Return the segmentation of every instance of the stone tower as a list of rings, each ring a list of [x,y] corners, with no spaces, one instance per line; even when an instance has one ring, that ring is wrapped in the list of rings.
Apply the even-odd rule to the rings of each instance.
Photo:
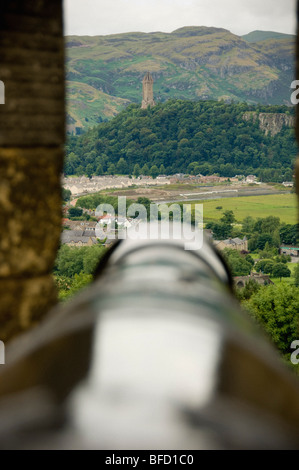
[[[150,73],[148,72],[147,72],[143,79],[143,98],[141,108],[145,109],[149,106],[154,106],[155,104],[153,97],[153,79]]]

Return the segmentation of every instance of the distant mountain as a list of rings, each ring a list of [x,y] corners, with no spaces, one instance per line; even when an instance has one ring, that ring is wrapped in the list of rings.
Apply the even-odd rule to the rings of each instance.
[[[278,104],[290,104],[290,85],[294,77],[294,36],[277,33],[257,31],[243,37],[239,37],[224,29],[208,27],[183,27],[171,33],[156,32],[150,33],[136,32],[103,36],[66,36],[66,63],[68,90],[68,106],[67,111],[68,131],[73,132],[90,127],[100,121],[109,119],[116,114],[130,102],[141,103],[142,95],[142,79],[146,71],[150,71],[154,79],[154,95],[156,102],[163,102],[170,98],[198,100],[212,99],[230,101],[245,101],[249,103]]]
[[[263,41],[269,39],[290,39],[294,41],[295,40],[295,36],[294,35],[276,32],[270,31],[263,31],[257,30],[242,36],[241,37],[248,42],[253,43]]]

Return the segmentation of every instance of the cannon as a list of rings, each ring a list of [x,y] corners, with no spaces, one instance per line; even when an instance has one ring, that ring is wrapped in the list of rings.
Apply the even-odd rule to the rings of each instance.
[[[224,261],[206,239],[199,250],[184,250],[184,240],[147,239],[117,241],[98,265],[93,283],[69,302],[58,306],[35,328],[12,341],[6,351],[6,364],[0,368],[0,447],[27,449],[293,449],[299,448],[299,404],[298,381],[282,362],[277,353],[250,318],[240,307],[232,292],[232,280]]]

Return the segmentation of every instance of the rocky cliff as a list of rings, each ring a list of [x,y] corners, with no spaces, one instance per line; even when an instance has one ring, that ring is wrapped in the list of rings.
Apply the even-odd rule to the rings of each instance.
[[[252,119],[255,121],[258,117],[259,123],[259,127],[264,131],[266,135],[270,134],[272,136],[276,135],[281,131],[284,126],[289,127],[295,127],[295,119],[293,116],[282,113],[266,113],[246,112],[243,116],[244,120],[248,121]]]

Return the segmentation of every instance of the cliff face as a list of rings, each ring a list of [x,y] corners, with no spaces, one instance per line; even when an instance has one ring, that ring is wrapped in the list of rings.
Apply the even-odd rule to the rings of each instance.
[[[284,126],[289,127],[295,127],[295,117],[291,116],[284,113],[263,113],[247,112],[243,115],[243,119],[247,121],[251,119],[255,121],[258,117],[259,121],[259,126],[265,133],[267,136],[270,132],[271,137],[277,134],[281,131]]]

